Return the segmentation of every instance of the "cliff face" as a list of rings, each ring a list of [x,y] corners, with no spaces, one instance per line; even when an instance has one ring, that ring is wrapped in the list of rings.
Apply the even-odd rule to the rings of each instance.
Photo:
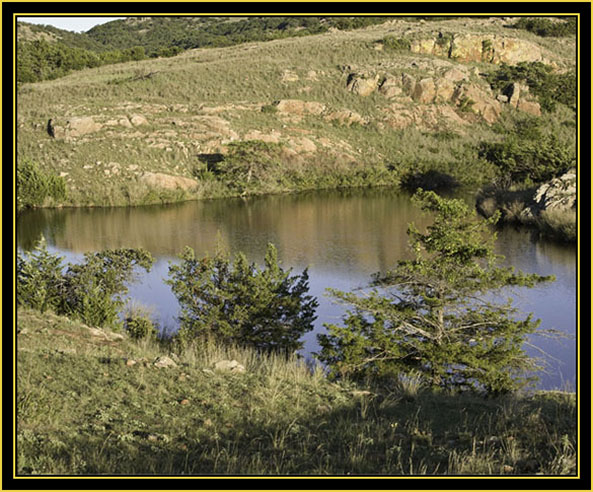
[[[522,62],[550,62],[544,56],[540,47],[534,43],[512,37],[493,34],[458,34],[446,36],[440,33],[434,38],[430,38],[414,40],[411,44],[411,51],[415,53],[445,57],[462,63],[479,62],[497,64],[504,63],[512,65]]]

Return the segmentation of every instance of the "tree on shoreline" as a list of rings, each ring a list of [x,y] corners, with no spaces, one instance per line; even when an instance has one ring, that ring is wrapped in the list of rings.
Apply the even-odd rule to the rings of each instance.
[[[254,347],[259,350],[293,352],[301,348],[303,343],[300,339],[303,334],[313,329],[317,300],[308,294],[308,273],[306,269],[301,275],[291,275],[291,271],[280,268],[276,249],[271,243],[267,249],[264,268],[248,263],[244,254],[238,253],[232,262],[227,252],[219,251],[213,256],[196,258],[193,250],[187,246],[180,256],[182,260],[179,265],[170,265],[168,283],[181,305],[180,328],[176,337],[182,344],[193,338],[212,338],[220,342]]]
[[[520,286],[531,287],[554,278],[530,274],[499,266],[502,257],[493,253],[495,236],[488,228],[498,220],[497,215],[486,221],[478,220],[463,201],[443,199],[433,192],[420,191],[412,198],[424,210],[435,214],[435,221],[424,234],[413,225],[408,227],[409,243],[414,255],[413,260],[402,260],[388,273],[374,278],[372,291],[364,296],[334,290],[330,291],[337,300],[353,306],[344,319],[345,326],[327,325],[328,334],[317,335],[321,348],[318,358],[329,366],[331,376],[388,383],[402,376],[418,375],[428,386],[455,389],[470,389],[491,394],[513,391],[533,381],[524,374],[537,368],[536,362],[528,357],[522,347],[527,336],[535,331],[539,323],[529,315],[524,319],[516,319],[517,312],[510,299],[505,303],[490,302],[486,297],[486,293],[497,292],[506,287]]]

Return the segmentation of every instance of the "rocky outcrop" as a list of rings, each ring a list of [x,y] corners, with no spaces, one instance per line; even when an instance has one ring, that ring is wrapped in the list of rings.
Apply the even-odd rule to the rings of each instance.
[[[474,84],[463,83],[455,88],[452,98],[452,102],[458,106],[463,111],[471,112],[479,115],[487,122],[491,124],[495,122],[499,117],[502,109],[500,102],[495,99],[487,90]]]
[[[577,178],[575,169],[572,169],[561,176],[541,185],[535,192],[532,205],[524,210],[521,214],[521,218],[526,221],[532,220],[545,212],[561,212],[576,209],[577,201]]]
[[[131,124],[134,126],[138,126],[148,124],[148,121],[143,115],[135,114],[130,119]]]
[[[382,121],[388,127],[394,129],[402,129],[412,125],[417,128],[424,131],[446,131],[463,132],[463,128],[469,124],[457,114],[453,107],[446,105],[420,105],[412,106],[405,104],[394,103],[384,110],[385,115]]]
[[[504,63],[512,65],[523,62],[545,61],[541,48],[533,43],[515,38],[493,35],[468,34],[448,35],[440,33],[433,38],[412,40],[411,45],[411,51],[415,53],[426,54],[449,58],[461,62],[484,62],[496,64]]]

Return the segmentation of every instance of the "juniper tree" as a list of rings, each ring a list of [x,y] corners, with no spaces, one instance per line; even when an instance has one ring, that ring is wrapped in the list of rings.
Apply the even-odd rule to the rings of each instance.
[[[497,215],[486,221],[478,219],[462,200],[440,198],[435,192],[418,191],[412,199],[425,210],[435,214],[434,222],[423,234],[412,224],[407,228],[413,259],[399,261],[394,269],[383,275],[375,275],[369,292],[365,295],[330,290],[335,299],[353,306],[344,319],[344,326],[326,325],[327,333],[318,335],[321,350],[317,357],[329,367],[331,375],[359,380],[392,381],[404,375],[419,374],[424,382],[433,387],[468,389],[496,393],[513,391],[534,379],[525,374],[538,366],[522,349],[526,337],[535,331],[539,323],[530,316],[518,320],[518,313],[510,299],[505,302],[493,302],[490,295],[510,286],[532,286],[554,278],[520,272],[500,265],[502,257],[494,253],[495,234],[489,230],[499,217]]]
[[[182,344],[193,338],[212,338],[220,342],[251,346],[261,350],[292,352],[302,347],[301,336],[312,329],[318,300],[308,294],[308,273],[305,269],[301,275],[291,275],[291,271],[280,268],[276,248],[270,244],[267,249],[263,268],[248,262],[243,253],[236,254],[233,262],[226,251],[218,251],[215,255],[196,258],[194,251],[188,247],[182,252],[180,265],[170,265],[168,282],[181,305],[180,327],[178,339]]]

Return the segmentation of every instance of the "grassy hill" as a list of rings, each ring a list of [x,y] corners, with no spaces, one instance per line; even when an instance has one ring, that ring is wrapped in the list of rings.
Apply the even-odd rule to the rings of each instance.
[[[481,143],[501,141],[526,122],[537,127],[544,136],[554,134],[567,148],[574,143],[575,112],[562,103],[547,111],[542,108],[535,84],[530,91],[524,79],[521,94],[509,95],[511,80],[492,89],[489,81],[503,65],[534,64],[552,68],[554,77],[569,78],[575,66],[573,37],[542,37],[522,29],[508,29],[509,19],[453,19],[420,23],[402,18],[352,31],[330,30],[321,34],[241,44],[227,47],[191,49],[174,57],[149,59],[86,69],[52,81],[18,85],[17,161],[35,163],[42,180],[49,175],[64,181],[66,194],[52,199],[50,194],[36,205],[137,205],[190,199],[349,186],[396,185],[430,170],[464,184],[484,184],[495,176],[495,166],[479,155]],[[121,24],[95,27],[95,31],[107,33]],[[137,19],[135,28],[162,22]]]
[[[386,394],[346,383],[330,383],[320,370],[311,370],[302,361],[262,355],[249,350],[211,346],[193,346],[178,356],[168,346],[148,341],[133,341],[125,335],[91,327],[56,315],[23,309],[18,311],[17,348],[17,474],[22,475],[214,474],[311,475],[381,474],[394,475],[570,475],[576,473],[575,394],[549,392],[485,399],[477,396],[427,392],[414,380],[402,381],[398,389]]]

